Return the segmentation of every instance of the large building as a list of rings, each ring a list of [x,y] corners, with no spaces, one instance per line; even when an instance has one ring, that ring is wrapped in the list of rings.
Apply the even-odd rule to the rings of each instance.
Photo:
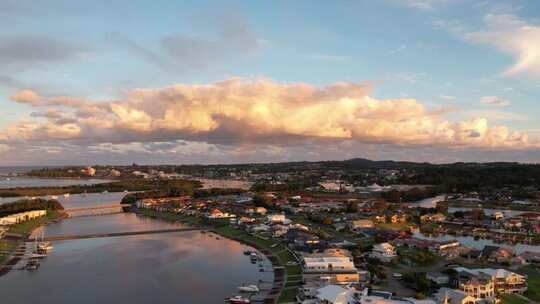
[[[360,279],[360,275],[353,262],[351,255],[347,250],[339,249],[328,249],[321,253],[305,254],[302,259],[302,267],[303,265],[305,275],[315,274],[324,276],[325,280],[336,284],[345,284],[358,282]]]
[[[28,211],[14,214],[4,217],[0,218],[0,225],[4,225],[4,226],[17,224],[20,223],[33,219],[44,216],[47,214],[46,210],[31,210],[33,211]]]
[[[482,277],[488,277],[491,282],[492,282],[495,293],[500,294],[523,294],[527,290],[527,286],[526,277],[504,269],[493,269],[489,268],[479,269],[469,269],[460,267],[455,269],[461,276],[465,274],[470,274],[471,276]]]

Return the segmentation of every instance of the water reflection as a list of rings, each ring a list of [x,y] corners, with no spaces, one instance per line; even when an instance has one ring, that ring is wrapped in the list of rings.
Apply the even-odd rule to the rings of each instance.
[[[217,240],[215,236],[198,232],[179,232],[181,233],[162,234],[56,242],[54,251],[45,261],[40,269],[34,273],[14,271],[0,278],[0,293],[5,303],[138,303],[221,303],[225,297],[230,296],[241,283],[256,283],[259,279],[272,280],[272,274],[258,272],[258,266],[252,264],[242,253],[245,247],[238,243],[222,238]],[[45,235],[66,235],[79,233],[110,232],[166,228],[178,225],[168,223],[153,219],[137,217],[133,214],[117,214],[104,216],[69,219],[61,223],[45,227]],[[265,261],[267,270],[271,268],[269,262]]]
[[[57,187],[77,185],[89,185],[110,182],[109,180],[97,179],[50,179],[34,178],[14,177],[12,178],[0,178],[0,189],[12,188],[21,187]]]
[[[122,199],[127,193],[118,192],[116,193],[98,193],[78,194],[70,195],[69,197],[59,196],[56,199],[67,209],[81,208],[92,207],[102,205],[109,205],[119,203]],[[6,198],[0,199],[0,204],[11,202],[23,199],[22,197],[12,197],[10,198]],[[38,198],[52,199],[52,196],[44,196]]]

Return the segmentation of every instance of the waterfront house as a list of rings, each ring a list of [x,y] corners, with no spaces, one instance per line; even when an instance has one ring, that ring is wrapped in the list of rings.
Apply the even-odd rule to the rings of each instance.
[[[284,239],[290,249],[298,251],[302,251],[309,252],[316,249],[325,249],[326,245],[325,246],[326,242],[320,240],[320,238],[316,235],[297,228],[293,228],[288,230],[286,234],[284,235]]]
[[[302,266],[306,275],[315,274],[322,274],[327,277],[327,281],[336,283],[337,284],[343,284],[358,283],[360,279],[360,274],[355,266],[351,255],[347,250],[339,249],[328,249],[321,253],[305,254],[302,257]]]

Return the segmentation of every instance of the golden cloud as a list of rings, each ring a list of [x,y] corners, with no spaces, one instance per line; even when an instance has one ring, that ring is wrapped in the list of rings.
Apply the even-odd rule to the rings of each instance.
[[[476,148],[517,149],[538,148],[538,144],[530,142],[526,134],[511,131],[505,126],[489,126],[487,119],[479,117],[464,121],[451,121],[444,119],[443,113],[428,111],[424,105],[413,99],[397,99],[379,100],[369,96],[371,90],[367,84],[341,83],[325,87],[318,87],[306,84],[281,84],[268,80],[249,81],[238,78],[206,85],[179,85],[157,89],[140,89],[132,91],[123,100],[100,103],[65,97],[44,97],[34,92],[24,91],[12,97],[14,101],[26,103],[35,106],[60,107],[68,112],[69,120],[64,120],[41,122],[37,120],[22,122],[4,132],[5,141],[28,140],[68,140],[94,143],[186,140],[225,144],[270,142],[274,144],[284,144],[303,139],[316,140],[351,140],[363,143],[382,143],[408,146],[423,145]]]

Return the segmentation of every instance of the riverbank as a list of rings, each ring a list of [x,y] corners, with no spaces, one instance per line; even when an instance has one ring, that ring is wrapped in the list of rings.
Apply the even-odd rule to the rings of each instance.
[[[0,276],[7,274],[19,258],[14,256],[15,251],[30,237],[35,230],[41,227],[61,220],[67,217],[66,213],[59,211],[48,211],[47,215],[43,217],[31,220],[11,226],[6,234],[6,237],[0,241]]]
[[[243,230],[233,226],[224,221],[220,221],[217,223],[213,223],[210,230],[214,233],[238,242],[255,248],[267,257],[272,264],[274,271],[274,278],[273,287],[265,298],[264,303],[287,303],[295,301],[297,289],[302,283],[302,271],[297,259],[288,249],[288,248],[276,240],[269,239],[248,233]],[[192,226],[198,227],[203,226],[203,222],[200,218],[167,212],[161,212],[137,209],[136,213],[172,222],[180,222]]]

